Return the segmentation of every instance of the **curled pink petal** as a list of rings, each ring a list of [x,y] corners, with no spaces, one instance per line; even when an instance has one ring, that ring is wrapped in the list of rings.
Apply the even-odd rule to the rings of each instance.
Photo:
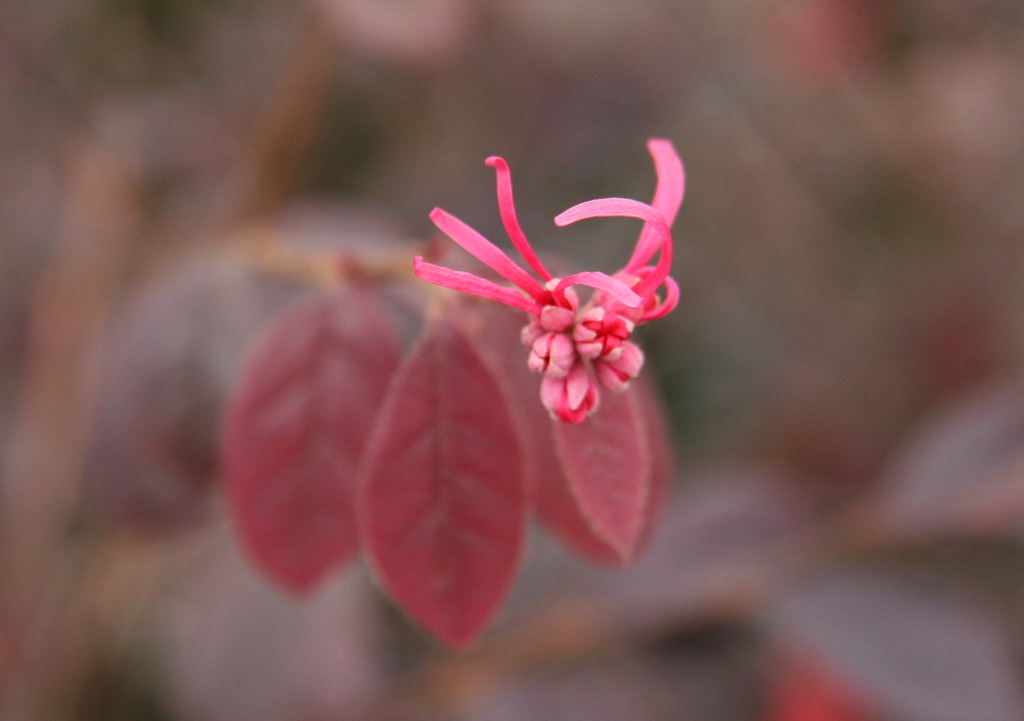
[[[433,284],[503,303],[531,314],[538,314],[541,309],[540,305],[516,290],[502,286],[470,273],[446,268],[424,261],[421,257],[415,257],[414,262],[414,272],[420,279]]]
[[[495,168],[497,179],[497,193],[500,216],[507,233],[514,246],[526,263],[545,281],[550,280],[552,277],[535,253],[520,226],[516,215],[513,196],[510,170],[504,159],[497,156],[492,156],[486,159],[485,164]]]
[[[654,162],[657,178],[657,185],[651,205],[661,212],[666,222],[670,227],[674,222],[685,195],[685,171],[682,161],[671,140],[660,138],[651,138],[646,145]]]
[[[669,227],[673,224],[685,194],[685,170],[682,162],[671,140],[656,138],[648,141],[647,148],[654,162],[657,179],[657,185],[651,205],[660,212]],[[642,264],[656,252],[660,238],[656,230],[646,223],[627,267],[635,267]]]
[[[554,220],[555,224],[561,227],[586,219],[601,217],[626,217],[637,218],[655,224],[659,224],[667,229],[667,224],[660,212],[650,205],[636,200],[614,197],[584,201],[560,213]]]
[[[496,272],[526,292],[539,303],[544,304],[550,295],[538,281],[518,265],[505,253],[475,230],[456,217],[439,208],[435,208],[429,216],[436,226],[462,247]]]
[[[672,241],[670,229],[661,213],[651,206],[639,201],[621,198],[604,198],[584,202],[570,208],[555,218],[555,223],[561,227],[584,219],[600,217],[631,217],[643,220],[659,236],[661,253],[655,270],[633,287],[633,291],[644,298],[650,295],[663,283],[669,272],[672,260]],[[626,272],[633,272],[651,258],[649,256],[631,259],[626,268]]]
[[[582,358],[592,359],[599,357],[604,349],[604,339],[599,336],[600,326],[592,323],[581,322],[573,328],[573,338],[577,351]],[[601,306],[589,310],[584,317],[599,314],[603,316],[604,310]]]
[[[643,298],[621,281],[598,271],[585,271],[565,277],[556,284],[554,291],[556,293],[572,285],[583,285],[600,290],[611,296],[627,307],[639,307],[643,302]]]
[[[658,319],[670,313],[678,305],[680,294],[678,285],[671,276],[667,276],[664,281],[664,285],[666,289],[666,298],[644,314],[642,321],[645,322]]]

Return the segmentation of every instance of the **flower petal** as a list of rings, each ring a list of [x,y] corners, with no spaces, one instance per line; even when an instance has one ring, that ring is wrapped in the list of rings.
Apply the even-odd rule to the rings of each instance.
[[[565,226],[584,219],[600,217],[629,217],[644,220],[667,231],[668,225],[660,212],[652,206],[642,202],[625,198],[611,197],[591,200],[580,203],[564,211],[555,218],[555,224],[559,226]]]
[[[672,226],[684,198],[685,188],[685,171],[682,162],[671,140],[656,138],[648,141],[647,148],[654,162],[657,179],[657,185],[651,205],[661,213],[667,225]],[[659,239],[657,231],[648,224],[642,231],[635,250],[627,268],[634,268],[645,263],[647,258],[651,257],[657,249]]]
[[[649,205],[638,201],[621,198],[604,198],[584,202],[568,209],[555,218],[556,225],[563,226],[588,218],[605,217],[631,217],[643,220],[658,236],[661,252],[659,260],[654,270],[633,287],[633,291],[644,298],[655,291],[665,281],[672,263],[672,239],[670,230],[661,212]],[[633,272],[640,266],[646,263],[657,248],[652,246],[650,254],[639,257],[636,251],[626,268],[626,272]]]
[[[554,292],[556,293],[572,285],[582,285],[598,289],[608,294],[627,307],[639,307],[643,302],[643,298],[628,287],[625,283],[599,271],[586,271],[570,275],[562,279],[555,285]]]
[[[544,304],[550,295],[539,282],[517,264],[496,246],[475,230],[456,217],[439,208],[435,208],[429,215],[434,224],[454,241],[500,275],[526,292],[539,303]]]
[[[510,170],[505,160],[497,156],[493,156],[486,159],[485,164],[495,168],[497,179],[497,193],[499,209],[503,224],[514,246],[526,263],[545,281],[551,280],[552,276],[547,270],[535,253],[520,226],[517,219],[514,204]]]
[[[664,283],[666,290],[666,296],[664,300],[651,310],[645,313],[642,320],[646,322],[663,317],[672,311],[678,305],[680,293],[678,285],[671,276],[666,276]]]
[[[582,361],[577,360],[568,373],[565,383],[565,399],[569,408],[574,411],[580,408],[589,395],[593,392],[593,382]]]
[[[502,286],[467,272],[453,270],[423,261],[422,257],[415,257],[414,262],[414,272],[420,279],[433,284],[503,303],[510,306],[534,315],[539,314],[541,306],[515,289]]]

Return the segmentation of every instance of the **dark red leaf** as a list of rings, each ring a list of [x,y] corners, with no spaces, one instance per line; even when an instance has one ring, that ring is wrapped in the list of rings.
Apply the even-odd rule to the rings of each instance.
[[[358,548],[358,532],[354,509],[354,491],[359,463],[376,414],[398,362],[398,347],[392,336],[389,319],[372,293],[364,289],[352,289],[307,300],[282,315],[268,330],[251,355],[228,412],[223,444],[224,471],[231,508],[242,539],[251,557],[269,575],[295,592],[309,591],[333,567],[345,562]]]
[[[529,486],[533,491],[536,512],[541,519],[564,543],[584,557],[597,563],[616,564],[623,562],[621,556],[606,542],[596,535],[580,513],[578,505],[569,488],[569,483],[555,449],[554,438],[554,424],[539,397],[540,376],[530,371],[526,362],[527,352],[518,338],[525,319],[522,313],[494,305],[487,305],[475,310],[481,317],[482,348],[486,349],[488,360],[498,370],[500,379],[507,389],[510,408],[524,440],[525,459]]]
[[[526,361],[527,354],[519,339],[525,316],[500,306],[488,305],[472,309],[480,318],[481,346],[486,352],[488,360],[499,372],[500,379],[507,389],[511,408],[524,440],[528,478],[534,491],[536,511],[542,522],[570,548],[586,559],[600,564],[617,565],[627,560],[596,532],[582,514],[555,448],[555,427],[562,423],[551,419],[539,399],[540,376],[528,369]],[[647,538],[670,483],[672,468],[671,450],[667,432],[658,404],[646,379],[641,377],[628,392],[637,398],[651,453],[651,491],[644,512],[638,549]]]
[[[410,616],[439,638],[456,647],[464,646],[483,629],[504,599],[518,567],[528,504],[520,442],[499,382],[471,339],[453,323],[442,323],[432,327],[398,372],[378,421],[365,467],[361,514],[365,546],[381,583]]]
[[[620,565],[645,546],[671,485],[672,455],[666,428],[657,403],[645,378],[640,378],[625,392],[636,406],[650,453],[650,467],[647,493],[633,554],[623,555],[609,542],[596,532],[593,526],[584,516],[577,498],[572,491],[552,442],[558,421],[550,421],[540,428],[551,431],[537,449],[547,454],[536,492],[537,512],[542,521],[569,547],[588,560],[604,564]]]
[[[525,461],[529,486],[533,489],[536,512],[543,523],[566,545],[587,560],[606,565],[619,565],[628,559],[597,533],[583,515],[555,448],[556,427],[564,424],[550,419],[539,398],[540,377],[528,369],[526,362],[527,353],[519,339],[524,317],[521,313],[494,305],[468,305],[462,310],[477,318],[474,328],[478,343],[508,392],[509,405],[524,441]],[[671,482],[672,454],[667,432],[658,403],[646,378],[641,377],[627,393],[636,398],[651,455],[650,493],[645,507],[636,550],[642,547],[648,537]]]
[[[580,424],[553,422],[556,450],[581,514],[599,538],[607,543],[624,560],[635,554],[643,528],[650,490],[651,456],[647,430],[635,391],[628,390],[622,393],[603,392],[600,408]]]
[[[536,491],[536,512],[543,523],[567,546],[584,558],[597,563],[615,565],[623,563],[625,559],[606,541],[601,538],[582,515],[578,502],[571,492],[567,478],[555,451],[554,444],[550,436],[534,452],[540,451],[545,454],[538,477]],[[545,417],[540,428],[554,434],[553,422],[537,401]]]

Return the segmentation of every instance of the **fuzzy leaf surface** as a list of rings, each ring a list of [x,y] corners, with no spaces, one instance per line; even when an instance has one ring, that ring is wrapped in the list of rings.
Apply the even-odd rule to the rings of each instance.
[[[647,429],[644,425],[643,412],[633,389],[620,393],[604,392],[600,408],[580,424],[554,423],[554,436],[557,453],[581,514],[599,539],[605,542],[624,560],[634,555],[641,537],[650,491],[651,456]]]
[[[536,489],[537,513],[546,526],[568,547],[588,561],[609,565],[619,565],[631,558],[618,552],[612,544],[596,531],[581,509],[579,500],[572,490],[552,442],[556,432],[554,426],[564,424],[548,419],[548,423],[541,428],[548,433],[539,449],[548,456]],[[657,402],[646,379],[641,376],[624,393],[636,408],[650,455],[647,484],[648,488],[633,554],[637,553],[644,547],[659,516],[672,483],[673,464],[671,447],[666,427]]]
[[[509,405],[524,440],[524,458],[529,487],[532,491],[536,513],[548,529],[577,554],[593,562],[610,565],[622,564],[622,558],[607,542],[595,534],[589,523],[582,516],[557,453],[554,442],[555,424],[541,403],[538,392],[540,376],[530,371],[525,361],[526,352],[519,339],[523,318],[521,313],[494,304],[476,311],[480,316],[480,347],[486,350],[491,365],[495,367],[508,393]]]
[[[519,564],[528,505],[520,442],[497,378],[470,337],[453,322],[434,325],[399,369],[378,422],[365,467],[360,509],[365,546],[380,583],[415,621],[446,643],[460,648],[477,636],[503,602]]]
[[[912,582],[908,579],[861,571],[836,574],[787,596],[773,608],[768,618],[783,648],[796,648],[833,672],[856,697],[883,717],[919,721],[1021,721],[1024,717],[1024,697],[1020,691],[1015,653],[1003,625],[981,608],[937,586]]]
[[[223,445],[224,470],[231,509],[245,548],[261,569],[289,589],[298,593],[310,591],[330,569],[345,562],[358,548],[358,532],[354,506],[355,485],[359,464],[376,414],[398,362],[398,347],[390,332],[390,320],[370,290],[354,289],[304,301],[277,318],[253,351],[228,411]]]

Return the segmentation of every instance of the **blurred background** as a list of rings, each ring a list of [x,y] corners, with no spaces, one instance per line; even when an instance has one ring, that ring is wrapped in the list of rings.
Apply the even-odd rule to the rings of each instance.
[[[1024,242],[1024,4],[1006,0],[6,0],[0,12],[0,718],[148,721],[539,721],[661,719],[724,721],[1016,721],[1024,719]],[[635,237],[635,223],[593,223],[556,231],[552,216],[580,200],[610,195],[648,199],[655,183],[644,141],[671,137],[686,161],[689,193],[675,227],[681,306],[643,339],[678,451],[678,485],[647,553],[627,569],[591,569],[536,533],[513,597],[493,629],[466,654],[451,654],[425,638],[383,601],[358,563],[303,603],[291,599],[249,569],[232,537],[217,484],[216,436],[222,404],[251,337],[310,281],[299,249],[407,248],[430,238],[429,209],[440,204],[493,238],[503,238],[487,155],[502,154],[513,167],[520,219],[537,248],[605,271],[621,267]],[[294,273],[269,279],[259,267],[294,262]]]

